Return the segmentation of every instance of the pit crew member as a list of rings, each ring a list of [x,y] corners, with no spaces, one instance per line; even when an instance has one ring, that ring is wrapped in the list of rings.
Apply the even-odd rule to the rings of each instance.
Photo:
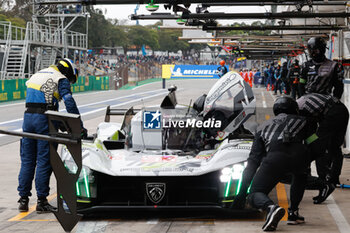
[[[310,93],[298,99],[297,102],[299,106],[300,114],[313,119],[318,125],[316,132],[311,139],[316,140],[313,144],[311,140],[309,142],[312,154],[312,160],[316,159],[316,166],[320,181],[319,184],[319,188],[320,192],[318,196],[314,198],[314,204],[321,204],[334,190],[336,185],[340,185],[339,176],[340,176],[343,162],[343,155],[341,149],[341,145],[343,144],[347,128],[349,118],[349,114],[348,110],[344,104],[336,98],[330,95],[327,95],[315,93]],[[328,162],[324,155],[326,150],[328,150],[329,158]]]
[[[273,202],[268,196],[271,191],[285,174],[289,173],[293,173],[293,178],[290,191],[290,198],[291,202],[288,211],[288,224],[294,225],[306,222],[303,217],[299,215],[298,207],[303,197],[305,188],[307,175],[306,171],[307,163],[307,147],[302,142],[308,137],[307,122],[305,117],[298,116],[298,106],[295,100],[290,97],[280,97],[274,103],[273,110],[275,117],[264,123],[259,127],[255,135],[247,166],[243,173],[242,185],[239,193],[235,199],[232,208],[243,208],[249,185],[251,184],[250,195],[249,193],[248,200],[253,207],[267,212],[266,221],[262,228],[265,231],[272,231],[276,229],[279,222],[285,213],[284,209]]]
[[[39,71],[30,78],[26,83],[27,88],[26,107],[22,128],[24,132],[43,134],[47,135],[49,132],[47,116],[43,113],[48,110],[58,111],[58,102],[63,98],[67,112],[79,115],[79,111],[73,98],[70,84],[76,82],[78,75],[78,71],[71,60],[65,58],[58,61],[57,65],[53,65],[48,68]],[[55,208],[48,203],[47,198],[49,194],[49,182],[52,169],[50,164],[49,147],[49,142],[35,139],[23,138],[21,141],[21,148],[20,152],[21,162],[21,166],[18,179],[19,181],[18,190],[20,197],[19,202],[19,211],[24,212],[28,211],[28,202],[31,195],[32,183],[35,174],[35,185],[37,196],[37,202],[36,211],[40,213],[53,211]],[[87,136],[87,131],[81,122],[83,136]]]

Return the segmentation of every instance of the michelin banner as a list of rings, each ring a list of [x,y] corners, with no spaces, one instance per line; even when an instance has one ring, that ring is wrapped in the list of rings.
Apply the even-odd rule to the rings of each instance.
[[[162,65],[162,78],[166,79],[175,78],[185,78],[192,79],[190,78],[199,79],[217,79],[220,77],[216,74],[218,73],[217,69],[220,65]],[[226,68],[229,69],[228,65]]]

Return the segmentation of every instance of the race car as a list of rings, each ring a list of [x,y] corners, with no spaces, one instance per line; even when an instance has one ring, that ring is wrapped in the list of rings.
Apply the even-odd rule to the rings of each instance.
[[[192,106],[180,105],[176,99],[176,87],[169,88],[169,93],[158,106],[144,107],[140,109],[115,109],[107,108],[105,121],[99,124],[93,140],[84,140],[82,146],[82,161],[83,167],[76,185],[76,191],[79,213],[89,213],[102,210],[116,210],[129,208],[140,209],[211,208],[218,209],[229,208],[240,189],[241,177],[251,148],[253,137],[252,130],[246,129],[247,120],[255,113],[255,98],[251,88],[237,72],[229,72],[217,81],[207,94],[199,97]],[[63,147],[61,153],[61,157],[67,169],[72,172],[76,171],[76,166],[67,148]],[[111,122],[111,115],[124,115],[123,123]]]

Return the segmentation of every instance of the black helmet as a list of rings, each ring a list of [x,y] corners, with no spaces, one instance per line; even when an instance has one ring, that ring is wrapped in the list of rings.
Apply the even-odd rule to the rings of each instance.
[[[312,59],[316,61],[322,60],[326,51],[326,41],[321,37],[313,37],[308,40],[308,44],[307,45],[308,51]]]
[[[275,115],[276,116],[281,113],[290,114],[298,114],[299,109],[298,106],[297,102],[292,98],[290,97],[281,97],[277,98],[273,106],[273,111]]]
[[[58,70],[65,76],[67,77],[70,82],[70,83],[74,84],[77,80],[78,76],[78,72],[79,73],[73,61],[67,58],[63,58],[58,61],[57,66]]]

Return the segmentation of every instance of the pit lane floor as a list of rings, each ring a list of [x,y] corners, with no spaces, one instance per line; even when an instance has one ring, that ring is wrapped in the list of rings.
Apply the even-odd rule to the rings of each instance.
[[[260,214],[249,215],[242,213],[227,215],[219,213],[205,212],[189,212],[180,213],[147,213],[135,212],[107,214],[83,218],[72,231],[78,233],[101,232],[171,232],[175,233],[182,232],[262,232],[261,227],[264,221],[264,216]],[[0,232],[64,232],[60,225],[52,214],[36,214],[35,209],[36,198],[35,189],[31,198],[29,212],[18,214],[17,207],[18,194],[16,190],[17,186],[17,178],[20,164],[19,155],[19,138],[0,135],[0,151],[1,155],[0,172],[1,181],[0,190]],[[350,190],[346,189],[337,189],[322,205],[314,205],[311,197],[316,195],[318,191],[306,191],[304,198],[300,206],[300,212],[306,219],[306,224],[295,226],[286,225],[286,215],[279,225],[278,231],[289,232],[350,232],[350,202],[349,198]],[[74,95],[80,110],[85,124],[90,134],[94,133],[99,122],[103,122],[106,105],[112,105],[122,108],[126,108],[132,106],[139,107],[159,104],[168,91],[160,89],[162,83],[158,82],[139,87],[133,90],[83,93]],[[174,84],[178,86],[177,97],[179,103],[189,104],[191,98],[193,103],[201,94],[206,93],[215,82],[215,80],[175,80],[166,85]],[[12,130],[20,130],[24,108],[23,100],[15,103],[0,104],[0,127]],[[272,93],[260,88],[255,88],[254,92],[257,100],[257,115],[253,117],[259,123],[271,117],[274,97]],[[271,197],[283,207],[287,209],[289,185],[279,184],[271,193]],[[350,160],[345,158],[341,179],[342,183],[350,184]],[[52,175],[51,182],[51,194],[48,199],[55,205],[55,179]],[[118,121],[122,119],[114,117]]]

